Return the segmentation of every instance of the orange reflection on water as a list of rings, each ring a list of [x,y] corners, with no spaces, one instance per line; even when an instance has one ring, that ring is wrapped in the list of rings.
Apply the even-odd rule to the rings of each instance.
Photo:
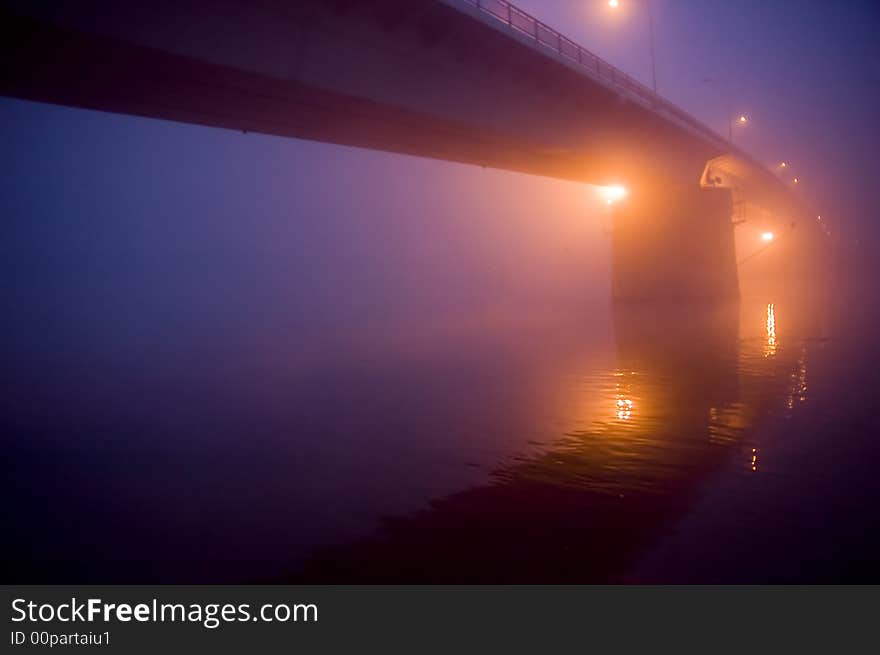
[[[631,387],[631,378],[635,376],[634,372],[626,373],[622,371],[616,371],[614,374],[616,381],[615,407],[616,415],[619,420],[628,421],[633,418],[634,404]]]
[[[775,305],[772,303],[768,303],[766,311],[766,322],[767,344],[764,350],[765,357],[775,355],[777,351],[778,344],[776,334],[776,328]]]
[[[617,418],[623,420],[628,420],[632,417],[633,403],[632,399],[618,397],[616,402],[617,408]]]

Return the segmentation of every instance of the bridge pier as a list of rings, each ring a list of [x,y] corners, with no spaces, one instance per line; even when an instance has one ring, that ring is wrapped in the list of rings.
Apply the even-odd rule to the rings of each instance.
[[[669,187],[631,192],[630,196],[612,207],[613,222],[612,239],[612,295],[615,300],[625,301],[656,300],[687,300],[736,298],[739,294],[735,245],[732,218],[733,207],[731,193],[725,189],[700,188],[694,183],[693,187]]]

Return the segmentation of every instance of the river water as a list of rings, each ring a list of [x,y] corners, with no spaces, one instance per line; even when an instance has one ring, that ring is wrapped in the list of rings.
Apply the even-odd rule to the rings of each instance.
[[[542,317],[478,314],[449,323],[366,325],[355,339],[326,335],[323,350],[292,361],[279,341],[260,355],[242,348],[213,365],[181,361],[134,370],[95,360],[86,368],[56,363],[20,368],[17,401],[5,408],[6,474],[16,495],[8,508],[15,530],[7,533],[7,579],[26,581],[594,582],[598,581],[801,582],[877,579],[878,526],[872,519],[880,491],[876,470],[877,313],[844,294],[821,304],[755,296],[727,305],[616,305],[593,301],[567,314]]]

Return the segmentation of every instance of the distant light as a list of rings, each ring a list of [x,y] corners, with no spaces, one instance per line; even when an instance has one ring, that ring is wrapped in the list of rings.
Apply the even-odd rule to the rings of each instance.
[[[600,187],[599,192],[601,196],[606,202],[609,205],[621,200],[627,196],[628,192],[626,188],[620,185],[611,185],[609,186]]]
[[[820,215],[818,216],[817,217],[817,221],[821,221],[822,220],[822,216]]]
[[[772,232],[763,232],[761,235],[762,240],[766,241],[768,242],[773,240],[774,238],[774,233]]]
[[[782,168],[786,168],[787,166],[787,162],[783,161],[780,163],[780,167]]]
[[[745,124],[747,121],[747,117],[744,115],[740,115],[738,119],[738,122],[741,124]]]
[[[794,177],[793,179],[793,183],[795,184],[799,184],[799,179],[798,177]]]
[[[619,5],[619,1],[617,0],[609,0],[609,2],[608,3],[611,8],[617,8]]]

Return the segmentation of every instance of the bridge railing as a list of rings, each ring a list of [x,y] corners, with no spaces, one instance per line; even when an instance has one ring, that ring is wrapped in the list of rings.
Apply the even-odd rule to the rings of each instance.
[[[625,73],[531,15],[506,0],[463,0],[481,11],[505,24],[511,29],[532,38],[536,43],[553,51],[558,55],[579,66],[586,74],[609,85],[615,90],[653,110],[661,112],[681,125],[712,141],[730,147],[722,137],[689,114]]]

